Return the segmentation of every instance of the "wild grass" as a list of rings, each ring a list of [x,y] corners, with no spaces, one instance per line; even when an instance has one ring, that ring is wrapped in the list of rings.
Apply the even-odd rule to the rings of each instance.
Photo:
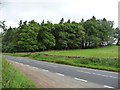
[[[29,57],[36,60],[50,62],[62,64],[71,65],[73,66],[84,67],[97,69],[104,70],[113,71],[117,72],[120,71],[120,68],[118,54],[118,46],[107,46],[109,47],[105,47],[92,49],[74,50],[64,50],[58,51],[60,50],[54,51],[49,51],[33,53],[20,53],[8,54],[6,55],[20,56],[25,57]]]
[[[0,52],[0,90],[2,89],[2,54]]]
[[[35,88],[36,87],[34,83],[31,81],[24,75],[19,71],[13,67],[14,66],[10,64],[10,63],[3,59],[2,63],[3,63],[2,78],[2,88]]]
[[[75,58],[69,57],[64,57],[52,56],[41,54],[33,54],[35,55],[31,54],[30,58],[41,61],[51,62],[56,63],[69,65],[81,67],[93,68],[96,69],[105,70],[118,72],[120,69],[118,62],[118,58],[102,58],[88,57],[84,57],[86,58],[82,57],[78,58],[74,57]]]

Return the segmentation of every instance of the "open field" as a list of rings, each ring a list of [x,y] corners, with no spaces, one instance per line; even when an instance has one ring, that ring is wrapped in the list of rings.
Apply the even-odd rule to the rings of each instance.
[[[6,54],[8,55],[19,56],[23,57],[27,57],[37,60],[50,62],[69,65],[81,67],[84,67],[98,69],[113,71],[118,72],[116,71],[120,71],[120,68],[118,62],[118,46],[110,46],[106,47],[93,49],[74,50],[54,51],[49,51],[33,53],[22,53]]]
[[[2,88],[32,88],[37,87],[29,80],[27,80],[29,79],[25,76],[19,71],[13,67],[10,63],[3,59],[2,63],[3,63],[2,78]]]
[[[97,48],[91,49],[82,49],[72,50],[68,50],[54,51],[49,51],[41,52],[41,54],[58,55],[65,56],[77,56],[92,57],[103,57],[101,58],[106,57],[110,57],[108,58],[113,57],[118,57],[118,46],[108,46],[106,47]]]

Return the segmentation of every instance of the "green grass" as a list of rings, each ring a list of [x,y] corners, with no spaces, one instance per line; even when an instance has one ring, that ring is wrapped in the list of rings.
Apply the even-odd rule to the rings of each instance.
[[[57,55],[64,56],[76,56],[91,57],[118,57],[118,46],[109,46],[105,47],[91,49],[86,49],[72,50],[63,50],[53,51],[49,51],[41,52],[41,54]]]
[[[91,68],[103,70],[113,71],[117,72],[120,71],[120,67],[118,67],[118,58],[97,58],[93,57],[81,58],[73,58],[69,57],[71,58],[67,57],[64,57],[52,56],[40,54],[31,54],[29,57],[36,60],[43,61],[51,62],[56,63],[70,65],[74,66],[83,67]]]
[[[91,68],[103,70],[113,71],[117,72],[120,71],[120,68],[118,64],[118,46],[109,46],[107,47],[92,49],[74,50],[70,50],[54,51],[49,51],[33,53],[22,53],[6,54],[9,55],[17,56],[28,57],[36,60],[50,62],[62,64],[70,65],[74,66],[83,67]]]
[[[36,87],[33,83],[32,81],[31,81],[24,75],[19,71],[13,67],[10,63],[3,59],[2,61],[3,65],[2,76],[2,88],[35,88]]]
[[[1,90],[2,86],[2,54],[0,52],[0,90]]]

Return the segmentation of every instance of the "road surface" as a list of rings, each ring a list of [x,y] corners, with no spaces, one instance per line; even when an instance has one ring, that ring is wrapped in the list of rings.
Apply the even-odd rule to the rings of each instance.
[[[92,86],[93,85],[94,88],[118,88],[118,80],[119,78],[118,77],[118,73],[107,71],[99,70],[84,68],[71,66],[65,65],[57,64],[46,62],[38,61],[26,58],[17,57],[9,56],[5,56],[6,59],[10,61],[20,63],[26,66],[33,67],[39,69],[40,69],[45,72],[49,72],[50,75],[50,73],[55,74],[62,77],[67,77],[65,78],[69,77],[69,78],[79,82],[88,84],[88,88],[90,88],[93,86],[89,87],[91,83]],[[86,85],[84,86],[83,84],[83,87],[87,87]],[[67,85],[67,83],[65,83],[65,82],[63,83]],[[65,81],[67,82],[67,80]]]

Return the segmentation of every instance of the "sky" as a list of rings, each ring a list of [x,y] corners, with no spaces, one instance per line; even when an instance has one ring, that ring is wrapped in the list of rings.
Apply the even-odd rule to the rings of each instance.
[[[43,19],[46,21],[48,20],[52,22],[53,23],[59,23],[59,22],[63,17],[66,22],[69,18],[72,21],[80,22],[83,17],[85,21],[86,20],[92,18],[92,16],[94,16],[98,19],[101,19],[106,18],[107,20],[114,21],[114,26],[115,28],[118,27],[118,4],[119,0],[1,0],[0,3],[0,19],[1,21],[5,20],[7,22],[5,23],[9,28],[9,26],[16,27],[17,27],[20,20],[24,20],[22,21],[28,20],[26,21],[34,20],[37,22],[41,23]]]

